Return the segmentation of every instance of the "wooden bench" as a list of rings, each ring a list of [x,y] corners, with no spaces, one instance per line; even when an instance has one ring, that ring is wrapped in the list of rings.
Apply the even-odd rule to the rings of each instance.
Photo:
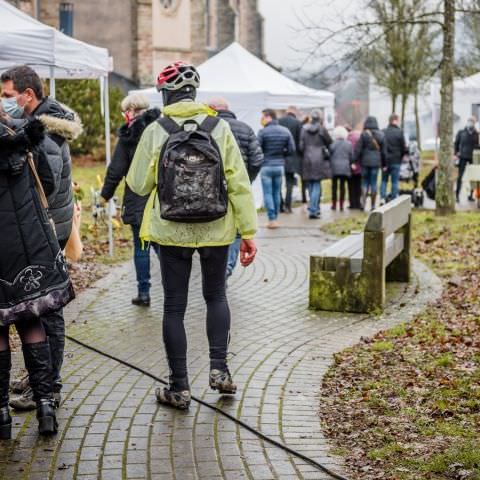
[[[310,308],[322,310],[354,312],[362,313],[382,310],[385,303],[385,281],[409,282],[411,271],[410,245],[411,241],[411,195],[403,195],[370,213],[364,231],[360,233],[354,233],[325,249],[321,254],[310,256]]]

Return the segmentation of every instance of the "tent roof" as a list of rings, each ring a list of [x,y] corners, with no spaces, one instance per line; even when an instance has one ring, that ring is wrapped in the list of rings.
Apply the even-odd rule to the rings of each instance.
[[[36,70],[41,77],[50,77],[53,66],[55,78],[97,78],[108,74],[112,69],[112,64],[107,49],[93,46],[70,37],[53,28],[38,21],[9,4],[4,0],[0,0],[0,63],[0,72],[16,65],[27,64]]]
[[[334,103],[334,94],[330,92],[309,88],[285,76],[252,54],[239,44],[235,42],[202,64],[198,68],[201,79],[201,86],[198,93],[200,100],[206,100],[214,96],[224,96],[235,101],[253,103],[258,108],[274,108],[281,109],[293,104],[300,108],[333,107]],[[162,100],[154,88],[143,90],[153,104],[157,104]]]
[[[320,100],[333,102],[334,94],[330,92],[317,90],[307,87],[285,76],[248,51],[238,43],[235,42],[199,66],[199,70],[204,90],[208,91],[243,92],[247,93],[264,92],[272,97],[294,96],[298,97],[313,98],[314,102]]]

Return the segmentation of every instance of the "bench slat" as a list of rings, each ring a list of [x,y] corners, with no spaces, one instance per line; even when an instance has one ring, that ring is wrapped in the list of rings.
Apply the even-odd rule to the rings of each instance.
[[[403,195],[381,207],[376,209],[370,214],[365,227],[365,231],[376,232],[384,230],[387,236],[396,231],[403,226],[408,223],[409,216],[411,212],[411,197],[408,195]]]
[[[321,255],[323,258],[323,263],[325,271],[336,271],[337,261],[340,258],[348,258],[350,255],[358,250],[363,248],[363,233],[350,235],[322,251]]]
[[[403,251],[404,245],[404,235],[400,233],[398,234],[393,234],[387,238],[386,251],[386,264],[387,266]]]
[[[402,251],[404,247],[404,235],[400,233],[394,233],[389,235],[386,239],[385,251],[386,265],[388,266]],[[357,252],[350,257],[350,266],[352,273],[361,273],[362,269],[363,259],[363,248],[361,251]]]

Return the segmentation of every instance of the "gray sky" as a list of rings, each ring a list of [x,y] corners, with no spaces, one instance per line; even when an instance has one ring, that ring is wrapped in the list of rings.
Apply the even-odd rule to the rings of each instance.
[[[302,60],[302,54],[294,49],[307,49],[311,43],[306,32],[301,32],[302,26],[302,20],[308,19],[318,24],[326,23],[332,25],[339,12],[345,13],[348,7],[355,4],[355,0],[259,0],[259,9],[265,19],[265,49],[268,60],[274,64],[286,68],[293,68],[298,67]]]

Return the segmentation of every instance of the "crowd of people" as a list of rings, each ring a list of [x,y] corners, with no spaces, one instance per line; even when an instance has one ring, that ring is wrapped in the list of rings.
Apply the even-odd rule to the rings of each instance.
[[[395,114],[391,115],[386,129],[380,131],[376,117],[368,117],[364,123],[362,131],[355,131],[348,125],[338,125],[331,133],[324,127],[322,112],[315,110],[300,120],[296,108],[292,106],[287,109],[286,115],[278,119],[275,111],[268,109],[263,111],[261,122],[263,127],[257,135],[264,157],[261,169],[261,175],[265,207],[267,211],[269,221],[267,227],[274,229],[280,226],[278,219],[279,213],[292,213],[293,188],[301,182],[302,202],[308,204],[309,219],[320,219],[320,205],[323,191],[322,184],[325,180],[331,180],[331,209],[344,211],[348,197],[349,209],[365,209],[369,195],[372,210],[377,204],[377,195],[380,171],[381,175],[380,205],[399,196],[400,170],[404,157],[418,155],[418,148],[413,153],[406,142],[404,134],[399,125],[399,116]],[[282,195],[282,185],[285,185],[285,196]],[[387,192],[389,181],[391,185],[391,191]]]
[[[339,124],[331,133],[324,127],[322,112],[315,110],[300,120],[296,107],[289,107],[280,119],[273,109],[264,109],[261,118],[262,127],[257,134],[235,115],[224,98],[213,98],[208,105],[195,100],[201,77],[193,65],[177,61],[160,72],[156,85],[163,98],[163,109],[150,108],[147,98],[139,94],[128,95],[120,104],[125,121],[118,133],[118,140],[100,196],[108,203],[123,179],[127,179],[121,218],[131,226],[138,292],[131,302],[140,307],[150,307],[150,255],[152,249],[159,258],[164,292],[163,336],[170,373],[169,385],[156,391],[158,402],[187,410],[191,401],[186,352],[187,343],[184,322],[194,252],[200,256],[210,358],[209,387],[223,394],[234,394],[237,388],[227,365],[231,318],[226,293],[227,281],[238,261],[245,267],[253,263],[257,251],[254,239],[257,228],[257,214],[251,184],[260,176],[269,228],[279,228],[279,213],[292,213],[295,186],[299,186],[310,219],[319,219],[323,181],[332,181],[332,210],[345,210],[347,198],[351,209],[364,209],[369,195],[371,208],[376,205],[378,177],[381,171],[381,203],[397,196],[402,160],[409,152],[397,115],[392,113],[387,129],[381,131],[375,118],[367,117],[361,132]],[[18,66],[1,74],[0,135],[0,224],[2,231],[0,244],[0,439],[11,438],[12,422],[8,405],[18,409],[36,409],[40,435],[57,433],[56,410],[61,404],[65,327],[62,309],[75,297],[63,251],[71,235],[74,213],[69,142],[82,133],[81,121],[72,110],[44,94],[43,83],[29,66]],[[8,328],[13,324],[19,334],[28,375],[17,381],[10,381],[11,360]],[[469,126],[457,136],[456,147],[461,170],[471,160],[470,144],[479,145]],[[19,395],[9,401],[10,390]]]

